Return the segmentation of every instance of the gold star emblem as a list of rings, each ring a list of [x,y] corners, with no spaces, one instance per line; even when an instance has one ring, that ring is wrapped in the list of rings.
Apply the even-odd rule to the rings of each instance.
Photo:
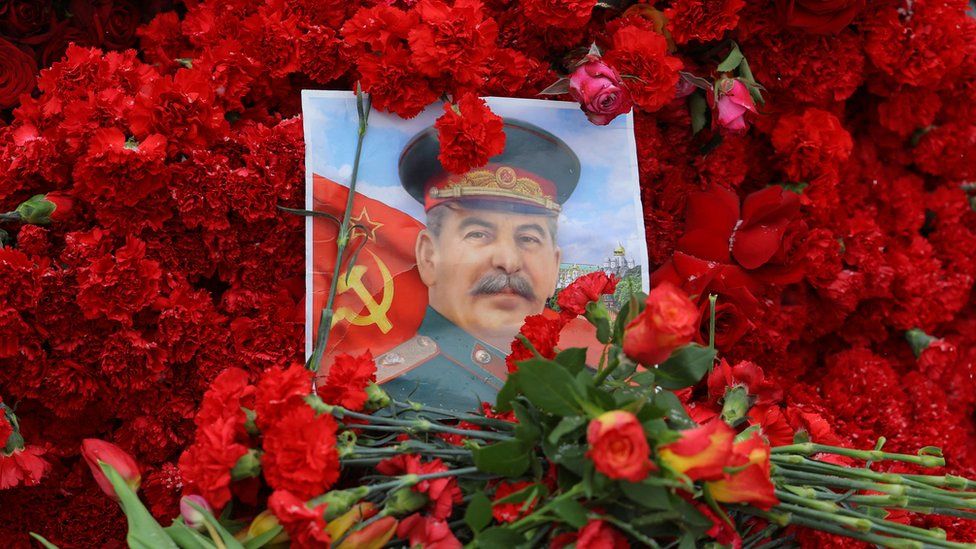
[[[362,230],[368,239],[375,241],[376,239],[376,233],[384,224],[371,220],[365,207],[364,206],[359,215],[351,218],[352,225],[359,225],[358,230]]]

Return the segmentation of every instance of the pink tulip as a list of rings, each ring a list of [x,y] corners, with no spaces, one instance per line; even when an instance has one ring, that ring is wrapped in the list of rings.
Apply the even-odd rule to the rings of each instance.
[[[212,514],[213,510],[207,501],[202,496],[196,495],[189,495],[181,497],[180,504],[180,514],[186,526],[192,529],[199,530],[204,526],[205,520],[204,516],[201,512],[189,504],[192,503]]]
[[[104,493],[115,500],[119,500],[111,483],[103,472],[99,463],[104,463],[112,466],[132,489],[136,491],[140,485],[141,477],[137,463],[129,454],[114,444],[98,439],[84,439],[82,445],[82,455],[88,464],[97,483]]]

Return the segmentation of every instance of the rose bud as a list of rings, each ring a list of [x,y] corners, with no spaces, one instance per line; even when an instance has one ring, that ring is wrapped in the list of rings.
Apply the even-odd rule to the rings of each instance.
[[[684,292],[672,284],[665,282],[652,290],[647,299],[645,309],[625,327],[623,349],[626,355],[645,367],[651,367],[666,360],[673,350],[690,342],[697,329],[699,311]]]
[[[590,54],[584,60],[569,77],[569,93],[572,98],[580,103],[581,108],[591,122],[597,125],[606,125],[619,115],[630,111],[633,104],[629,94],[620,77],[614,69],[602,62],[598,56]]]
[[[203,528],[205,524],[205,519],[204,515],[190,504],[191,502],[201,508],[212,514],[213,510],[204,497],[197,495],[191,495],[187,496],[183,496],[180,501],[180,513],[184,523],[191,529],[199,530]]]
[[[84,439],[82,445],[82,455],[90,468],[95,480],[104,493],[115,500],[119,499],[111,483],[105,475],[99,464],[104,463],[112,466],[130,487],[134,491],[138,490],[141,481],[141,477],[137,463],[129,454],[114,444],[98,439]]]
[[[779,503],[774,493],[774,486],[770,478],[770,448],[757,431],[749,438],[734,445],[728,467],[736,471],[725,475],[719,480],[705,483],[711,495],[717,502],[732,503],[748,503],[766,511]]]
[[[715,125],[729,132],[743,132],[748,129],[748,123],[744,117],[747,112],[757,113],[754,101],[746,85],[738,79],[723,77],[716,82],[714,92],[718,99],[714,99],[709,93],[710,102],[717,111],[717,115],[714,119]]]
[[[684,474],[693,480],[712,480],[722,478],[725,468],[731,457],[735,433],[727,424],[720,420],[714,420],[702,426],[681,432],[681,439],[658,448],[658,456],[662,462],[675,472]]]
[[[587,434],[589,449],[585,455],[594,462],[596,470],[610,478],[638,482],[646,477],[655,467],[649,459],[650,451],[643,428],[635,415],[629,412],[617,410],[604,413],[589,423]]]

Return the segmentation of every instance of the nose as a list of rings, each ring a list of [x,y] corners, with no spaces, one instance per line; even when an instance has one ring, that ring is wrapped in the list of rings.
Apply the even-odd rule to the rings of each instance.
[[[492,252],[492,266],[508,274],[513,274],[521,270],[522,264],[522,260],[520,252],[514,242],[507,241],[507,239],[501,239],[494,244]]]

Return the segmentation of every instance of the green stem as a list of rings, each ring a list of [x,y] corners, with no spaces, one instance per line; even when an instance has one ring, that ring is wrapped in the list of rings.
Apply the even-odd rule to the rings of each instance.
[[[454,434],[470,438],[474,438],[493,441],[507,441],[512,439],[510,437],[486,431],[466,430],[444,426],[425,420],[420,420],[415,422],[405,421],[399,424],[383,424],[379,425],[369,424],[361,424],[349,425],[345,427],[363,430],[385,432],[430,432],[450,434]]]
[[[710,319],[709,324],[709,348],[714,350],[715,348],[716,315],[716,311],[717,295],[711,294],[709,296]]]
[[[416,475],[404,475],[396,477],[396,480],[368,486],[370,493],[381,491],[381,490],[394,489],[413,486],[422,481],[431,480],[448,477],[460,476],[471,473],[476,473],[479,471],[477,467],[467,467],[432,473]]]
[[[901,454],[872,450],[861,450],[810,443],[796,444],[771,448],[773,454],[797,454],[807,456],[822,453],[846,456],[866,461],[898,461],[920,465],[924,467],[943,467],[945,463],[944,459],[938,456]]]
[[[526,526],[530,526],[539,521],[551,521],[552,519],[544,515],[556,505],[567,499],[573,498],[583,492],[584,488],[580,482],[565,492],[557,496],[541,507],[530,514],[510,524],[508,528],[514,529],[518,530]]]
[[[368,98],[364,101],[364,96],[357,81],[356,95],[359,120],[357,143],[344,214],[338,233],[336,258],[328,296],[325,306],[321,313],[316,340],[312,355],[306,367],[313,372],[317,372],[321,365],[321,361],[328,343],[334,312],[334,303],[345,250],[349,240],[350,232],[349,227],[362,152],[362,148],[366,132],[368,116],[371,104]]]
[[[19,221],[21,218],[20,214],[15,211],[11,211],[13,212],[0,213],[0,221]]]
[[[856,539],[877,545],[894,549],[922,549],[923,544],[915,541],[901,540],[875,534],[858,532],[839,526],[814,519],[810,519],[800,516],[794,516],[789,520],[793,524],[837,535],[844,537]]]

